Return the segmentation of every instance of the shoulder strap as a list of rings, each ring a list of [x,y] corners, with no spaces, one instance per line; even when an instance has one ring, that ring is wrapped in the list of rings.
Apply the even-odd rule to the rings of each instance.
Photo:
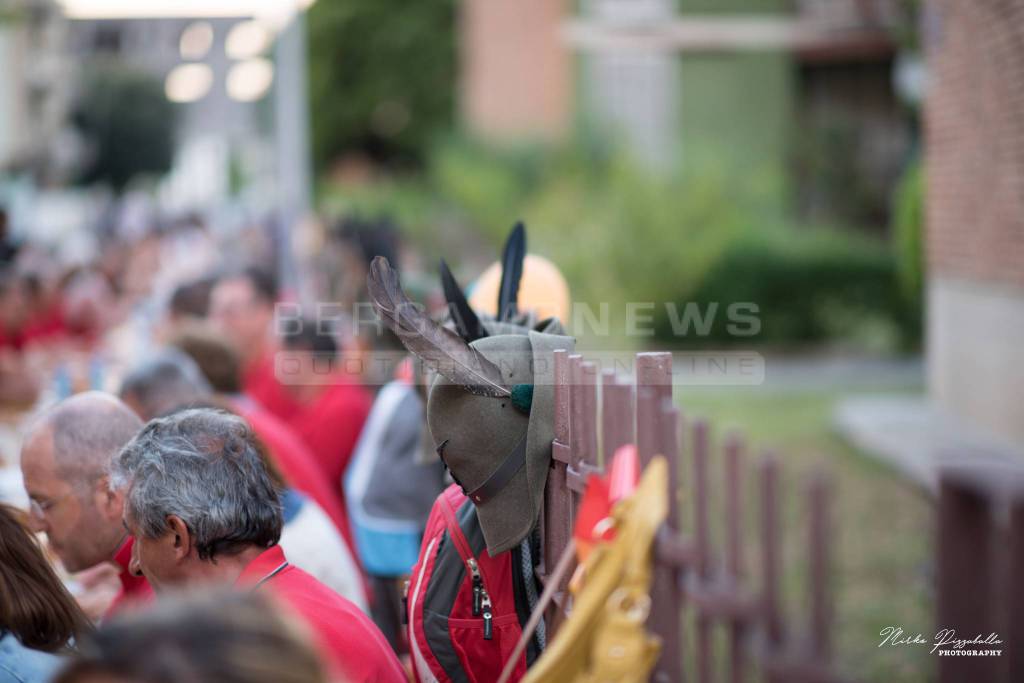
[[[461,558],[465,562],[474,557],[469,544],[456,518],[455,510],[449,500],[447,495],[442,495],[439,501],[440,505],[440,509],[445,519],[447,529],[455,547]]]

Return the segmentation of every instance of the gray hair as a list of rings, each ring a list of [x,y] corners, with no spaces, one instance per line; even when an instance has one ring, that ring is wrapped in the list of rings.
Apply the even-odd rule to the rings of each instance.
[[[114,396],[96,391],[90,391],[67,398],[40,415],[28,426],[27,437],[43,429],[51,429],[53,444],[53,454],[58,474],[64,480],[74,485],[89,485],[107,473],[115,456],[139,431],[143,423],[134,412]]]
[[[138,407],[145,419],[165,415],[176,409],[206,400],[212,394],[212,389],[194,360],[177,348],[166,348],[147,359],[130,371],[123,380],[120,391],[121,398],[130,398]]]
[[[121,450],[114,463],[112,485],[118,488],[127,488],[125,510],[143,537],[156,538],[167,532],[167,516],[174,515],[183,520],[192,535],[200,558],[209,560],[219,554],[235,554],[248,546],[269,547],[279,542],[283,521],[279,495],[261,459],[253,432],[243,419],[221,410],[204,408],[186,410],[150,421],[136,437]]]

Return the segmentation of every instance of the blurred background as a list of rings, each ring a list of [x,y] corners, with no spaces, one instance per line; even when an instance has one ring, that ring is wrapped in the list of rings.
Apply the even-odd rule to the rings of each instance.
[[[895,0],[137,0],[0,0],[0,207],[3,211],[3,395],[17,407],[89,386],[116,386],[118,371],[153,346],[174,286],[235,262],[271,265],[292,301],[349,303],[358,300],[364,271],[352,262],[352,246],[386,235],[420,299],[437,295],[435,264],[443,256],[467,284],[491,263],[514,220],[526,221],[530,250],[559,265],[577,302],[610,317],[606,332],[574,327],[585,350],[754,350],[766,358],[764,384],[744,387],[677,386],[685,414],[714,417],[718,436],[732,424],[782,455],[793,475],[825,460],[838,479],[838,661],[865,681],[924,681],[935,661],[920,649],[878,648],[880,629],[895,624],[915,633],[932,629],[932,504],[937,456],[973,448],[993,458],[1011,457],[1024,443],[1019,337],[1024,327],[1024,261],[1020,97],[1002,71],[1021,71],[1024,16],[1008,3]],[[702,333],[678,334],[665,303],[713,311]],[[723,311],[733,303],[754,303],[759,324],[755,335],[735,336]],[[627,303],[651,302],[649,335],[626,334]],[[1006,40],[978,41],[979,25]],[[3,453],[16,452],[17,434],[11,428]],[[60,328],[60,343],[32,343]],[[784,519],[795,526],[804,512],[793,506]],[[803,575],[796,570],[787,585],[798,592]]]

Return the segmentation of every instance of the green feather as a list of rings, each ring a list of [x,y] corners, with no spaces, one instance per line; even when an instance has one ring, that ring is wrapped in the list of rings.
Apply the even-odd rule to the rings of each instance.
[[[531,409],[533,396],[534,384],[518,384],[512,387],[511,396],[511,401],[514,407],[524,413],[529,414]]]

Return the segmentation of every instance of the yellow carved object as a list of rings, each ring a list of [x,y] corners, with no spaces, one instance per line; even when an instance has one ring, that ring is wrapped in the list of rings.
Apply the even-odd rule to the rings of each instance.
[[[573,609],[557,636],[523,679],[525,683],[640,683],[647,680],[660,652],[660,641],[646,631],[645,624],[649,610],[653,543],[658,529],[666,517],[668,509],[667,489],[668,469],[666,460],[660,456],[653,458],[644,471],[636,491],[613,508],[612,517],[616,531],[614,539],[597,545],[583,564],[583,581],[574,591]]]

